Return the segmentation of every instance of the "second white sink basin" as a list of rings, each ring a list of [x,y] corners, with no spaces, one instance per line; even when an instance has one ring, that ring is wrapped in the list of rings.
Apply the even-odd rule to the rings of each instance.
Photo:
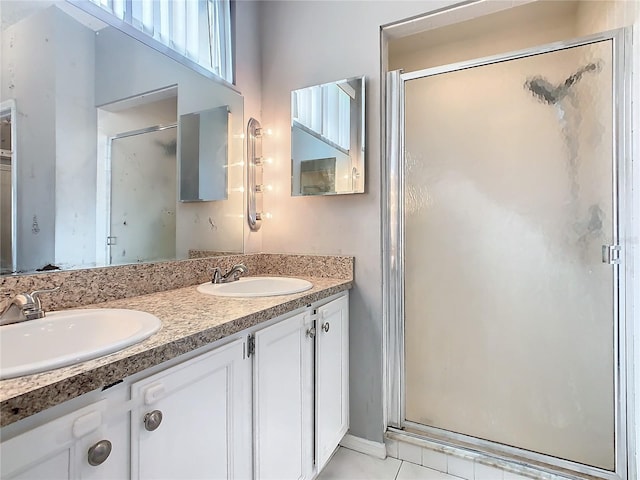
[[[42,319],[31,320],[0,327],[0,379],[4,379],[41,372],[81,362],[114,352],[139,342],[154,334],[161,326],[160,320],[152,314],[135,310],[106,308],[104,309],[84,309],[50,312]]]
[[[234,297],[255,297],[285,295],[302,292],[312,288],[312,283],[303,279],[288,277],[243,277],[238,280],[230,283],[214,284],[210,282],[200,285],[196,288],[201,293],[219,296]]]

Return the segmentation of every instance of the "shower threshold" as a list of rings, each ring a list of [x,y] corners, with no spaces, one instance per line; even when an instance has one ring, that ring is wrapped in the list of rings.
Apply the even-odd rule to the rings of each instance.
[[[432,452],[441,453],[447,456],[465,460],[476,464],[499,469],[512,474],[534,479],[551,480],[571,479],[580,480],[600,480],[614,477],[611,472],[603,472],[602,477],[578,470],[584,466],[578,464],[576,468],[565,465],[558,465],[549,462],[561,462],[565,464],[570,462],[550,457],[479,439],[416,424],[415,426],[407,426],[403,429],[388,427],[385,437],[385,442],[389,456],[403,460],[411,460],[401,458],[398,453],[397,443],[409,444]],[[423,466],[438,470],[444,473],[452,473],[442,468],[442,464],[423,464]],[[472,474],[469,478],[463,477],[467,480],[475,480]]]

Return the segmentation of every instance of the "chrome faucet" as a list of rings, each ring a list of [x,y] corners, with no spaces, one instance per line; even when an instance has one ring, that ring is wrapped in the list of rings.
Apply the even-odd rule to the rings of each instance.
[[[36,319],[43,318],[45,315],[40,299],[40,294],[52,292],[57,290],[61,287],[57,287],[53,289],[35,291],[30,294],[19,294],[9,301],[0,316],[0,326]]]
[[[223,283],[227,283],[239,280],[239,277],[244,274],[248,274],[249,270],[245,265],[241,264],[237,264],[232,267],[230,271],[223,275],[221,270],[219,267],[215,267],[213,272],[212,283],[217,284]]]

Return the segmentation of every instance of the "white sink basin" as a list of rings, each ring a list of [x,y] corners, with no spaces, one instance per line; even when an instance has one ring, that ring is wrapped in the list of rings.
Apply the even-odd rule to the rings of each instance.
[[[157,317],[145,312],[123,309],[84,309],[50,312],[43,318],[0,327],[0,378],[5,379],[49,370],[70,365],[109,354],[139,342],[150,336],[160,328],[161,322]]]
[[[255,297],[285,295],[302,292],[312,288],[312,283],[302,279],[287,277],[242,277],[237,281],[220,284],[205,283],[198,286],[197,290],[202,293],[211,295],[231,297]]]

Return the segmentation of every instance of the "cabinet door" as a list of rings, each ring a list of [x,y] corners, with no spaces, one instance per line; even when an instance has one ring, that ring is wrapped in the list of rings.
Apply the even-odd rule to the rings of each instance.
[[[56,419],[3,442],[0,447],[1,469],[0,478],[5,479],[43,480],[72,479],[108,479],[128,477],[128,419],[124,412],[119,416],[109,416],[108,410],[118,408],[109,404],[107,400],[103,400]],[[101,459],[100,464],[90,465],[88,452],[91,447],[101,442],[100,447],[106,446],[105,440],[109,442],[111,449],[109,454]]]
[[[73,470],[74,448],[74,439],[69,435],[65,435],[65,430],[69,430],[70,422],[59,419],[17,436],[11,439],[2,442],[0,449],[0,457],[2,461],[0,465],[1,478],[14,480],[21,479],[36,479],[49,480],[70,479],[75,477]]]
[[[312,473],[313,439],[313,401],[312,366],[313,338],[306,333],[311,326],[310,313],[306,312],[291,317],[255,333],[254,388],[255,478],[262,480],[289,480],[310,478]]]
[[[141,405],[132,410],[131,441],[132,451],[131,476],[135,479],[251,479],[251,361],[245,356],[245,341],[237,341],[145,379],[132,385],[132,399]]]
[[[348,416],[349,408],[348,388],[349,376],[348,335],[349,331],[348,320],[348,295],[317,308],[316,379],[315,404],[316,408],[316,465],[318,473],[323,468],[347,431],[349,424]]]
[[[124,406],[126,391],[122,389],[123,401],[108,402],[102,415],[102,423],[100,427],[83,436],[76,441],[75,448],[76,463],[78,470],[77,478],[84,480],[102,480],[125,479],[129,477],[130,467],[129,463],[130,457],[129,430],[130,432],[129,413]],[[94,420],[92,414],[76,417],[72,428],[80,433],[85,429],[90,429]],[[106,440],[110,444],[111,450],[105,461],[100,458],[100,448],[104,448]],[[90,457],[102,463],[95,465],[90,464]]]

